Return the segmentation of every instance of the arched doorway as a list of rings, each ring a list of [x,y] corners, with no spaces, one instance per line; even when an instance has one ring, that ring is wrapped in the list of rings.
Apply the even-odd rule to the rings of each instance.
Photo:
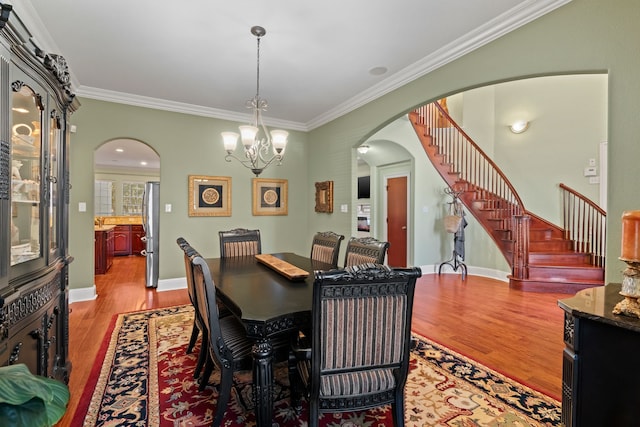
[[[95,223],[100,226],[113,226],[111,248],[105,249],[106,257],[139,257],[138,262],[146,263],[148,268],[135,270],[141,273],[156,263],[155,271],[157,276],[157,254],[152,258],[148,256],[144,259],[140,258],[147,252],[145,221],[144,197],[148,190],[148,182],[160,182],[160,156],[147,144],[136,139],[121,138],[107,141],[96,149],[94,155],[94,207]],[[119,263],[106,261],[102,262],[96,255],[96,274],[113,274],[117,272],[109,269],[109,264],[116,270]],[[142,282],[149,282],[150,274],[147,270],[147,279],[141,278]],[[96,248],[97,255],[100,248]]]

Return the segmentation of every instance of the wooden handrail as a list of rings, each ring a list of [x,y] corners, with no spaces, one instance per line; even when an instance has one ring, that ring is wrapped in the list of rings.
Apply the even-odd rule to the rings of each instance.
[[[605,267],[606,245],[606,212],[587,197],[560,182],[559,186],[562,192],[562,204],[564,237],[573,242],[574,250],[579,252],[592,254],[592,264],[601,267]]]
[[[513,186],[504,174],[491,159],[459,126],[437,102],[432,102],[416,109],[419,124],[423,124],[433,138],[433,144],[437,146],[440,152],[444,156],[446,161],[456,169],[451,172],[460,173],[460,178],[478,189],[487,191],[509,203],[513,215],[520,215],[525,213],[524,204]],[[453,128],[457,132],[449,132]]]
[[[414,112],[416,123],[424,128],[425,134],[431,137],[431,143],[437,150],[438,155],[442,157],[443,168],[436,169],[451,186],[452,178],[447,176],[446,166],[449,175],[453,174],[456,181],[453,185],[454,189],[458,186],[475,193],[474,200],[482,200],[486,208],[493,210],[494,220],[500,221],[499,227],[509,235],[517,251],[504,254],[514,273],[518,278],[526,278],[529,247],[528,214],[520,197],[511,183],[493,161],[458,125],[437,101],[418,107]],[[519,221],[512,221],[517,217]]]

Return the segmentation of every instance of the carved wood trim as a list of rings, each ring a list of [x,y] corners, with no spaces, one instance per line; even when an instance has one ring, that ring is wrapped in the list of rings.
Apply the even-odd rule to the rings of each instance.
[[[58,273],[49,281],[37,288],[23,294],[19,297],[3,307],[3,313],[5,320],[5,325],[9,328],[26,318],[32,315],[40,309],[51,302],[57,295],[60,285],[61,275]]]
[[[12,11],[12,6],[8,4],[0,4],[0,30],[2,30],[5,26],[9,19],[11,11]]]

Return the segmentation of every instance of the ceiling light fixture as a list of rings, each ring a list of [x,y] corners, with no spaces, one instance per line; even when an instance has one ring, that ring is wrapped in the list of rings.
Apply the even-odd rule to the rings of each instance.
[[[357,147],[357,150],[359,154],[363,154],[363,155],[367,153],[370,147],[367,145],[361,145]]]
[[[524,132],[527,130],[529,126],[529,122],[525,120],[520,120],[515,122],[509,126],[510,131],[516,134],[519,134]]]
[[[275,161],[279,166],[283,158],[289,132],[282,130],[273,130],[269,133],[262,119],[262,111],[266,111],[268,106],[267,101],[259,97],[260,57],[260,39],[266,34],[266,30],[258,25],[251,28],[251,32],[257,39],[257,87],[255,97],[247,101],[246,105],[253,110],[253,120],[251,125],[239,126],[240,134],[233,132],[222,132],[224,148],[227,153],[225,160],[229,162],[233,158],[252,171],[257,178],[265,168]],[[244,159],[234,155],[239,137],[241,137],[244,153]],[[262,128],[262,135],[259,134]]]

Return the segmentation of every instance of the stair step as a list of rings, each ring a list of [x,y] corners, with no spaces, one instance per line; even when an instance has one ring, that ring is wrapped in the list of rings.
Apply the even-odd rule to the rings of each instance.
[[[528,269],[529,273],[529,279],[534,280],[542,280],[555,282],[570,281],[585,281],[604,282],[604,271],[602,268],[591,266],[569,266],[547,265],[529,265]]]
[[[542,229],[531,229],[530,227],[529,233],[530,239],[533,240],[544,240],[552,238],[553,234],[552,230],[548,228]]]
[[[529,265],[551,265],[558,266],[567,265],[571,266],[590,265],[591,259],[591,255],[587,253],[581,253],[572,251],[558,252],[533,252],[529,251]]]
[[[532,279],[516,279],[509,275],[510,288],[530,292],[545,292],[569,294],[574,294],[581,290],[604,285],[603,281],[591,281],[587,280],[581,281],[548,281]]]
[[[569,251],[572,249],[572,242],[568,240],[558,239],[539,240],[535,240],[530,237],[529,248],[529,252],[547,251],[552,252],[556,251],[560,252]]]

